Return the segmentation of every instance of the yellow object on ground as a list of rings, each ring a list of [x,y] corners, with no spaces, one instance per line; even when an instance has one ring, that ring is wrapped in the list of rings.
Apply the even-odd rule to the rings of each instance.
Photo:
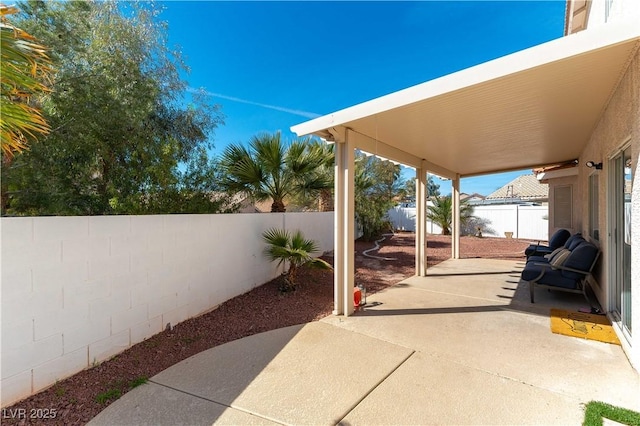
[[[614,331],[611,324],[605,315],[597,315],[557,309],[551,309],[550,317],[551,319],[551,330],[553,333],[582,338],[620,345],[620,341]]]

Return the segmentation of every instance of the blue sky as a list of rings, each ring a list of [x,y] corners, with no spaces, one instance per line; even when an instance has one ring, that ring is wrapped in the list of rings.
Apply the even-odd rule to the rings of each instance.
[[[202,89],[211,94],[211,102],[221,104],[226,124],[218,128],[214,137],[215,153],[219,154],[230,143],[246,143],[253,135],[280,130],[287,137],[294,137],[289,128],[316,116],[326,114],[557,38],[562,37],[565,1],[503,1],[341,2],[243,2],[175,1],[161,2],[166,9],[160,17],[169,23],[169,43],[179,46],[191,71],[185,78],[191,88]],[[522,172],[463,179],[461,191],[487,195]],[[443,182],[440,187],[445,193],[450,191],[450,182]]]

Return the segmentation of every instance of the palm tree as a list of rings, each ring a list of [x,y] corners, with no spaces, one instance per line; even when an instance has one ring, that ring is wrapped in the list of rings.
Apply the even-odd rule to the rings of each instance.
[[[319,191],[323,188],[331,186],[331,182],[319,178],[316,171],[324,163],[325,159],[321,150],[308,148],[309,138],[298,139],[287,145],[282,142],[280,131],[274,134],[264,134],[252,137],[248,147],[238,144],[228,145],[223,154],[221,164],[224,171],[223,185],[229,193],[246,193],[258,202],[272,199],[271,212],[286,212],[285,199],[305,191]]]
[[[51,78],[51,63],[46,53],[46,49],[38,43],[33,36],[9,23],[6,18],[7,15],[18,13],[18,9],[11,6],[0,5],[0,44],[1,48],[0,75],[2,75],[1,98],[2,115],[0,117],[0,127],[1,145],[3,156],[9,161],[15,152],[20,152],[27,148],[27,137],[35,138],[37,133],[43,135],[49,133],[49,127],[41,112],[33,103],[33,96],[51,91],[48,86]]]
[[[444,196],[442,197],[433,197],[433,206],[429,206],[426,216],[427,218],[442,228],[442,235],[451,235],[452,211],[452,201],[451,196]],[[473,217],[473,206],[470,205],[463,201],[460,206],[460,219],[462,226]]]
[[[284,282],[280,289],[281,291],[286,292],[294,290],[296,283],[296,275],[298,268],[304,265],[324,269],[332,269],[331,265],[319,258],[312,258],[311,253],[319,251],[317,245],[313,240],[305,239],[301,231],[299,230],[292,234],[285,230],[273,228],[266,231],[262,234],[263,239],[268,245],[264,251],[265,256],[272,261],[278,261],[278,265],[289,263],[289,269],[284,275]]]
[[[302,196],[312,197],[315,203],[317,201],[319,211],[326,212],[334,210],[333,190],[334,180],[334,167],[335,159],[334,146],[317,140],[309,141],[307,148],[319,162],[313,173],[309,174],[304,177],[305,181],[303,185]]]

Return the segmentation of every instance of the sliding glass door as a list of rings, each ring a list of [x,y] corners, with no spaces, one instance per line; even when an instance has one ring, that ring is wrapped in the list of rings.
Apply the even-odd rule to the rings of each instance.
[[[616,156],[610,160],[609,177],[610,215],[610,242],[611,252],[610,275],[612,286],[613,305],[614,313],[621,324],[624,333],[630,336],[632,331],[631,312],[631,201],[632,193],[631,189],[632,183],[631,152],[630,148],[626,148]]]

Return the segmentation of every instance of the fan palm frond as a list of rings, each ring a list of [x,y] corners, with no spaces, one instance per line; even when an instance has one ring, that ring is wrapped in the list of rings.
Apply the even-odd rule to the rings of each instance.
[[[282,289],[285,291],[289,291],[295,288],[296,271],[301,266],[306,265],[317,268],[327,269],[331,269],[331,265],[321,259],[312,257],[312,253],[317,252],[318,248],[317,243],[310,239],[305,238],[301,231],[291,233],[286,230],[276,228],[272,228],[262,233],[263,240],[267,245],[264,250],[265,257],[272,261],[277,261],[279,266],[288,262],[289,268],[285,275],[285,284]]]
[[[229,192],[245,192],[251,195],[253,199],[260,200],[273,199],[272,212],[286,212],[285,201],[288,197],[307,192],[318,192],[332,187],[332,180],[316,178],[320,176],[318,170],[323,167],[327,160],[321,157],[322,153],[315,149],[309,149],[309,138],[298,139],[287,145],[281,138],[281,134],[279,132],[272,134],[261,134],[253,137],[247,148],[240,145],[230,145],[223,154],[221,162],[225,170],[225,177],[222,183]]]
[[[33,104],[33,97],[50,91],[49,86],[52,74],[51,63],[44,46],[40,45],[34,37],[9,23],[5,16],[18,13],[17,8],[10,6],[0,5],[0,74],[2,78],[1,100],[2,110],[0,118],[0,135],[2,153],[9,158],[27,148],[27,139],[48,133],[50,129],[41,111]]]
[[[452,213],[452,201],[451,196],[443,196],[441,197],[435,197],[432,199],[433,205],[428,207],[426,218],[441,227],[443,235],[451,235]],[[473,206],[470,205],[463,201],[460,206],[460,219],[462,224],[464,224],[473,217]]]

